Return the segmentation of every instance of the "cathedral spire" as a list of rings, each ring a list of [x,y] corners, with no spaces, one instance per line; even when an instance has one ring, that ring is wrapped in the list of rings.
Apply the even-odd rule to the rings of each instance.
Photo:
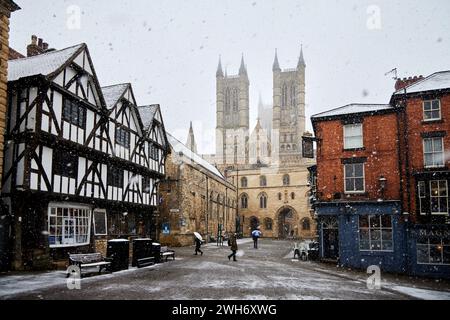
[[[186,145],[192,152],[197,153],[197,146],[195,140],[193,129],[192,120],[190,123],[190,127],[187,140]]]
[[[216,77],[223,77],[223,73],[221,61],[221,57],[219,54],[219,61],[217,70],[216,75]]]
[[[306,67],[306,66],[303,55],[303,49],[301,44],[301,49],[298,63],[297,68],[298,69]]]
[[[241,63],[239,71],[239,75],[247,75],[247,72],[246,67],[244,61],[244,56],[242,52]]]
[[[275,49],[275,56],[273,65],[273,69],[274,73],[276,71],[281,71],[278,60],[277,53],[277,49]]]

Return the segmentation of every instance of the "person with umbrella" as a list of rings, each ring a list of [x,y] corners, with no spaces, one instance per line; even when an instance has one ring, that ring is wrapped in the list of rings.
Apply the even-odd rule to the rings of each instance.
[[[202,244],[203,244],[203,240],[200,234],[196,232],[194,232],[195,238],[195,251],[194,255],[198,255],[198,253],[199,251],[201,255],[203,255],[203,251],[200,249]]]
[[[258,240],[261,236],[261,231],[259,230],[260,228],[258,225],[257,229],[253,230],[252,232],[252,236],[254,244],[254,249],[258,249]]]
[[[228,254],[228,258],[230,261],[232,256],[233,257],[233,261],[237,261],[236,256],[237,250],[238,252],[237,238],[237,234],[232,232],[228,240],[228,243],[232,252],[229,256]]]

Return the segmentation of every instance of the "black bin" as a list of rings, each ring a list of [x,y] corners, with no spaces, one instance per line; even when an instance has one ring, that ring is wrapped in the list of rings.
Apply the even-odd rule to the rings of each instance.
[[[137,266],[137,262],[139,259],[151,257],[153,256],[152,251],[152,239],[146,238],[137,238],[139,239],[134,239],[132,243],[133,248],[132,257],[132,265],[133,267]]]
[[[111,264],[111,271],[116,272],[114,271],[127,270],[129,267],[129,240],[123,239],[116,239],[108,241],[107,249],[107,257],[112,259]]]
[[[152,254],[155,260],[155,263],[160,263],[161,261],[160,257],[161,249],[161,244],[159,243],[152,243]]]

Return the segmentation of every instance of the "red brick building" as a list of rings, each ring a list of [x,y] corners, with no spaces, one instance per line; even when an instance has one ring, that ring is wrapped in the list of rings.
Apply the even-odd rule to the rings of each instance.
[[[449,148],[450,144],[449,128],[450,110],[450,71],[441,71],[426,77],[412,77],[398,80],[389,105],[349,105],[311,116],[317,143],[317,169],[314,188],[316,195],[314,206],[317,218],[322,259],[337,259],[342,265],[358,268],[365,268],[371,265],[380,266],[382,270],[437,277],[450,278],[450,218],[449,214],[450,156]]]
[[[391,100],[391,105],[395,106],[398,111],[399,125],[399,142],[402,168],[401,175],[403,184],[401,197],[404,214],[411,222],[411,227],[408,236],[409,253],[408,257],[411,271],[416,274],[424,274],[450,277],[450,219],[449,212],[450,160],[450,137],[449,133],[450,125],[450,71],[441,71],[424,78],[416,78],[415,82],[408,84],[394,93]]]
[[[352,104],[312,116],[312,121],[317,143],[317,158],[316,201],[314,205],[318,220],[321,255],[322,259],[338,259],[343,265],[361,268],[371,265],[380,265],[385,270],[400,272],[404,271],[404,263],[402,259],[404,226],[400,209],[400,191],[399,158],[397,120],[396,110],[388,104]]]

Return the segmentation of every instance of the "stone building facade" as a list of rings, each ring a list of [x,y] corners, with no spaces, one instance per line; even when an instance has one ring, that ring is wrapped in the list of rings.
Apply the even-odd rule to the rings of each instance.
[[[160,220],[162,228],[159,241],[164,245],[177,246],[185,246],[193,244],[194,239],[193,232],[197,232],[210,242],[216,240],[219,233],[234,232],[236,228],[236,214],[237,196],[236,189],[217,169],[168,133],[168,138],[171,145],[171,153],[168,157],[166,164],[166,180],[161,183],[160,190],[161,203],[160,208]],[[190,138],[193,146],[195,142],[192,130]]]
[[[251,167],[231,171],[229,178],[233,183],[239,185],[239,214],[241,218],[242,232],[243,236],[250,236],[252,230],[259,226],[264,237],[277,238],[289,238],[312,239],[316,236],[314,219],[310,213],[308,177],[307,164],[289,168],[278,168],[273,166]]]
[[[9,51],[9,21],[11,13],[20,9],[12,0],[1,0],[0,3],[0,172],[3,172],[3,149],[7,107],[7,81]],[[1,184],[1,175],[0,177],[0,186]]]
[[[248,117],[250,105],[248,92],[250,83],[248,79],[247,68],[242,58],[238,75],[232,76],[223,73],[220,59],[216,74],[217,88],[217,109],[216,154],[202,156],[221,170],[231,183],[236,186],[238,193],[239,232],[244,236],[249,236],[252,230],[259,226],[264,236],[278,238],[314,238],[316,227],[309,208],[308,179],[308,166],[314,165],[314,160],[302,158],[302,136],[306,135],[305,128],[305,76],[306,66],[302,50],[301,49],[296,68],[281,69],[276,51],[272,67],[273,77],[273,103],[270,107],[264,105],[261,98],[258,104],[258,119],[254,129],[249,132]]]

